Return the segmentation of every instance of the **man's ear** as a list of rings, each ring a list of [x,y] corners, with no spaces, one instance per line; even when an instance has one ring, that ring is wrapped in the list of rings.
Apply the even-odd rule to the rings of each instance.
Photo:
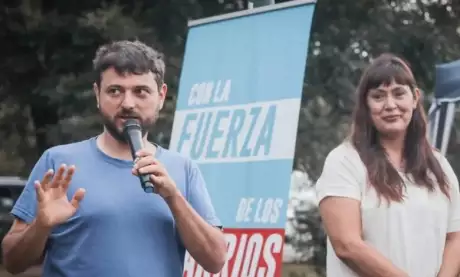
[[[93,85],[93,92],[95,93],[97,104],[98,109],[99,108],[99,104],[100,98],[99,100],[100,95],[99,91],[100,92],[98,85],[94,82]]]
[[[160,89],[160,96],[162,99],[166,99],[164,98],[166,97],[168,88],[166,84],[164,83],[163,83]]]
[[[163,108],[165,100],[167,93],[168,88],[166,84],[164,82],[161,87],[159,92],[160,100],[160,104],[159,106],[160,110]]]

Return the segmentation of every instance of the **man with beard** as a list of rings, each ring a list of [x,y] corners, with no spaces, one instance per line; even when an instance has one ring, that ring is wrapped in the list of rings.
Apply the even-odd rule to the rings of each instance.
[[[129,147],[122,133],[124,120],[135,118],[146,131],[155,124],[164,102],[167,90],[164,80],[165,65],[160,55],[153,49],[140,42],[119,41],[100,47],[94,60],[94,70],[97,75],[94,87],[98,107],[104,123],[104,130],[99,136],[75,143],[53,147],[45,151],[31,172],[28,182],[12,211],[16,219],[2,244],[5,269],[14,274],[22,272],[34,264],[43,262],[43,276],[52,277],[58,276],[75,277],[89,276],[106,277],[149,276],[178,277],[183,275],[184,256],[186,249],[205,270],[215,273],[220,271],[226,260],[226,243],[200,171],[194,162],[144,139],[145,149],[141,150],[133,162]],[[138,174],[148,174],[155,187],[155,194],[145,193],[139,183]]]

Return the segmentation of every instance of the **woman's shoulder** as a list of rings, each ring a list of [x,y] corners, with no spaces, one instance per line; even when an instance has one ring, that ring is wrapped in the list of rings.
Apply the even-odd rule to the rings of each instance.
[[[432,146],[432,150],[433,154],[438,161],[439,162],[442,164],[446,163],[450,164],[447,159],[437,148],[433,147]]]
[[[358,153],[352,143],[344,141],[332,149],[327,156],[321,173],[316,183],[317,199],[319,201],[328,196],[336,196],[347,197],[359,200],[361,199],[362,192],[366,182],[366,169],[360,158]]]
[[[326,160],[347,161],[353,160],[360,161],[360,157],[358,152],[350,140],[346,140],[334,147],[327,155]]]
[[[436,148],[432,148],[433,153],[435,157],[438,161],[442,169],[447,176],[449,180],[456,179],[456,175],[450,163],[446,157],[437,149]]]
[[[328,153],[326,157],[324,166],[329,168],[338,170],[342,168],[345,168],[349,170],[354,172],[359,171],[357,172],[365,171],[365,166],[362,161],[358,152],[350,140],[345,140],[336,146]]]

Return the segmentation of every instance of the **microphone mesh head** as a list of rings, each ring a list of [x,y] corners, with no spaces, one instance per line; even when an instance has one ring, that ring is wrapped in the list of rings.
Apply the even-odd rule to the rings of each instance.
[[[141,127],[138,121],[139,120],[133,119],[129,119],[124,122],[124,126],[123,128],[124,132],[125,132],[131,129],[141,129]]]

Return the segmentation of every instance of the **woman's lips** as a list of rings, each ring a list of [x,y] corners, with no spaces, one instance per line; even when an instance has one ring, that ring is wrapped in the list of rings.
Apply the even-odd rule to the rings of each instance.
[[[388,121],[394,121],[400,118],[402,116],[398,115],[389,115],[391,116],[386,116],[382,117],[383,120]]]

